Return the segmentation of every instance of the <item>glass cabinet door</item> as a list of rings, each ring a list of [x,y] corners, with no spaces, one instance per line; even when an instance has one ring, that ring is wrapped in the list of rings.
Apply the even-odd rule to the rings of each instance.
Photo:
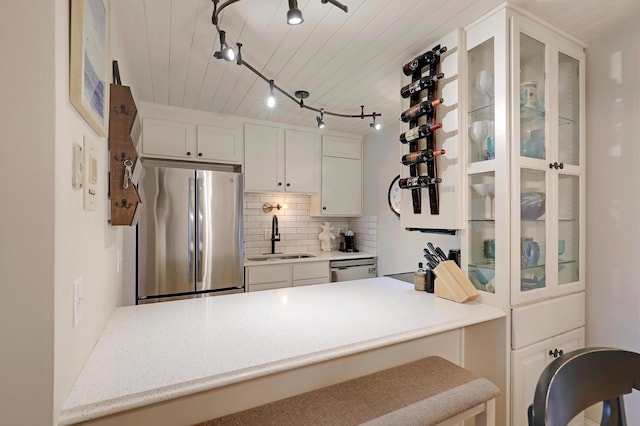
[[[579,213],[580,199],[579,200],[580,188],[579,177],[565,174],[560,174],[558,180],[558,233],[557,250],[558,284],[561,286],[565,284],[576,282],[580,279],[579,272],[579,254],[580,240],[579,236],[580,226],[580,217]]]
[[[546,279],[547,275],[546,254],[547,219],[546,210],[547,205],[546,182],[546,172],[532,169],[522,169],[520,175],[520,292],[547,287]]]
[[[545,103],[546,79],[545,44],[521,32],[519,39],[520,43],[520,84],[519,88],[520,116],[520,153],[522,157],[546,159],[546,139],[545,134],[546,130]]]
[[[579,84],[580,78],[580,64],[578,60],[559,51],[558,59],[558,164],[580,166],[580,124],[579,120],[580,104]]]
[[[470,187],[468,204],[469,208],[468,215],[469,219],[468,236],[469,258],[468,273],[470,281],[478,290],[495,293],[496,242],[495,213],[495,177],[493,172],[470,175],[469,180]]]
[[[469,72],[468,85],[469,103],[468,124],[469,142],[467,159],[471,163],[488,160],[495,158],[494,103],[495,97],[494,80],[495,76],[494,69],[494,39],[491,38],[468,51],[468,66]]]

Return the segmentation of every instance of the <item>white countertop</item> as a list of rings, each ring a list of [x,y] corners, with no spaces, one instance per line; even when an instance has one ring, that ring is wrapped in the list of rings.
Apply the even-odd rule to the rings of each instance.
[[[114,312],[68,397],[60,417],[60,424],[66,425],[290,369],[504,317],[503,310],[476,302],[460,304],[442,299],[428,293],[415,291],[412,284],[383,277],[364,280],[333,283],[118,308]]]
[[[310,252],[290,253],[281,253],[280,255],[286,256],[293,254],[309,254],[313,256],[308,258],[290,259],[282,259],[272,258],[268,260],[252,261],[247,259],[254,257],[259,257],[265,255],[245,255],[244,266],[257,266],[275,264],[291,263],[308,262],[321,261],[342,260],[377,257],[378,255],[364,252],[344,252],[336,251],[322,252],[308,251]],[[267,256],[273,256],[269,254],[264,254]]]

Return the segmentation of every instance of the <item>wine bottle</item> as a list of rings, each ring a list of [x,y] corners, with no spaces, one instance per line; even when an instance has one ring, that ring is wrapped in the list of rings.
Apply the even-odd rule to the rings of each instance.
[[[399,139],[401,143],[405,144],[413,141],[417,139],[423,138],[429,136],[436,130],[442,127],[442,123],[438,123],[431,125],[421,125],[405,132],[400,135]]]
[[[410,165],[415,164],[424,163],[438,156],[445,154],[445,150],[438,150],[427,149],[413,152],[403,155],[401,160],[403,165]]]
[[[421,92],[421,91],[435,86],[436,82],[440,79],[444,77],[444,73],[440,73],[433,76],[428,76],[415,81],[405,86],[401,90],[401,94],[402,98],[406,98],[412,95],[412,94]]]
[[[405,189],[410,189],[427,187],[434,184],[442,182],[440,178],[434,178],[427,176],[419,176],[415,177],[400,178],[399,182],[399,187]]]
[[[438,46],[432,50],[428,51],[423,54],[418,56],[408,63],[403,66],[403,70],[404,74],[408,76],[412,74],[415,70],[420,70],[426,66],[431,64],[439,60],[439,56],[447,51],[446,47],[441,48]]]
[[[435,107],[439,105],[443,102],[442,98],[431,101],[425,101],[415,105],[402,113],[401,116],[401,120],[404,122],[408,122],[409,120],[417,118],[422,116],[433,111]]]

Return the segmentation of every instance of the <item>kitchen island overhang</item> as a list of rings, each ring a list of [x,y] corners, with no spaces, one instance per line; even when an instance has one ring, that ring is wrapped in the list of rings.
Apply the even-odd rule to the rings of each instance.
[[[429,355],[440,355],[489,378],[506,392],[506,318],[502,310],[475,302],[460,305],[414,289],[412,285],[389,277],[352,281],[121,308],[114,312],[68,397],[58,423],[64,425],[96,419],[95,424],[133,424],[152,420],[158,424],[189,424],[265,403],[411,361]]]

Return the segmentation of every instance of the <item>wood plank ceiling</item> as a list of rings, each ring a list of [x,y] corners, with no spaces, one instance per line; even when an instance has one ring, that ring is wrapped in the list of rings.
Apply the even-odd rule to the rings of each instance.
[[[244,59],[291,94],[301,88],[311,93],[305,104],[344,114],[360,114],[360,105],[365,105],[365,113],[383,113],[379,120],[385,125],[397,125],[401,106],[399,93],[402,65],[418,54],[430,48],[436,40],[456,28],[462,27],[499,4],[502,0],[345,0],[349,13],[317,0],[298,0],[305,22],[295,27],[286,24],[287,0],[241,0],[223,11],[220,28],[226,30],[228,44],[243,43],[242,54]],[[112,24],[112,56],[119,61],[123,83],[131,86],[138,101],[142,101],[311,127],[315,125],[315,112],[303,109],[277,92],[277,105],[272,110],[265,106],[270,86],[243,66],[213,58],[213,52],[219,49],[219,41],[211,20],[213,5],[211,0],[120,0],[111,2]],[[585,40],[612,23],[594,24],[593,10],[601,10],[601,0],[520,0],[520,6],[529,8],[543,16],[548,8],[557,11],[549,14],[556,25],[564,23],[567,31]],[[326,117],[327,126],[332,130],[360,134],[370,133],[369,120]],[[612,0],[638,16],[638,0]],[[571,12],[571,20],[566,13],[575,2],[592,7]]]

